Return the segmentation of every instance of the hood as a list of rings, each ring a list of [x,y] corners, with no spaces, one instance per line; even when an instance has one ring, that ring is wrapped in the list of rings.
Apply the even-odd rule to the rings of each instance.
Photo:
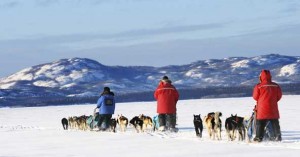
[[[271,76],[272,78],[270,71],[268,70],[262,70],[260,74],[260,82],[271,82]]]

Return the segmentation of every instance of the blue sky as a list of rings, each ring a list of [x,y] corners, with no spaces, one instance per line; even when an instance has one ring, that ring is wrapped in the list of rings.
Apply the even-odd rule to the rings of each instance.
[[[299,56],[300,44],[300,1],[296,0],[0,0],[0,77],[5,77],[24,68],[65,58],[80,57],[94,59],[105,65],[137,65],[158,66],[187,64],[198,60],[213,59],[219,59],[228,57],[243,56],[248,57],[273,53],[285,55]]]

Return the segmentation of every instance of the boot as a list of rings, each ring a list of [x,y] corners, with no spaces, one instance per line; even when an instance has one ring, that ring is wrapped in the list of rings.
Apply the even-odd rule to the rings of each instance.
[[[256,137],[252,140],[255,142],[262,142],[262,138]]]
[[[158,117],[159,125],[162,126],[166,126],[166,115],[164,114],[159,114]]]
[[[272,122],[272,126],[274,131],[275,139],[274,141],[281,141],[282,140],[281,135],[281,131],[279,123],[279,120],[277,119],[270,121]]]
[[[254,139],[252,140],[256,142],[261,142],[263,140],[264,134],[264,129],[266,124],[266,120],[256,120],[256,135]]]

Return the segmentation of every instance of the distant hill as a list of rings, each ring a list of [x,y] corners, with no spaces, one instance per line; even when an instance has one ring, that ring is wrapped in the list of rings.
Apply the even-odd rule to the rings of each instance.
[[[117,94],[121,97],[133,93],[152,93],[155,89],[159,80],[165,75],[169,76],[175,86],[181,90],[204,89],[218,88],[221,89],[229,88],[252,87],[258,82],[258,75],[262,69],[270,69],[273,76],[273,80],[281,85],[300,84],[300,57],[296,56],[286,56],[275,54],[269,55],[265,55],[253,57],[234,57],[219,59],[202,60],[185,65],[173,65],[161,67],[139,66],[106,66],[94,60],[83,58],[78,58],[64,59],[49,63],[34,66],[27,68],[7,77],[0,79],[0,106],[9,106],[34,104],[38,106],[44,104],[48,105],[50,100],[57,102],[66,102],[75,103],[80,101],[89,102],[84,100],[94,100],[102,90],[104,86],[109,86]],[[134,101],[134,98],[129,99]]]

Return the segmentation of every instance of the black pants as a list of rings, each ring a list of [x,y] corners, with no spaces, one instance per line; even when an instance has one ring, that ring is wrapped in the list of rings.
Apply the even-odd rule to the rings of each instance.
[[[168,128],[175,128],[176,122],[176,113],[174,114],[160,114],[158,115],[159,121],[159,125],[162,126],[166,126]]]
[[[99,120],[97,124],[98,128],[101,129],[105,129],[109,128],[110,123],[112,115],[113,114],[99,114]],[[104,124],[104,127],[102,127],[102,124]]]
[[[265,132],[265,128],[267,124],[267,122],[270,122],[272,126],[274,134],[273,140],[281,141],[281,132],[280,128],[279,121],[278,119],[269,119],[267,120],[256,120],[256,137],[254,138],[257,138],[261,140],[263,140],[263,139]]]

